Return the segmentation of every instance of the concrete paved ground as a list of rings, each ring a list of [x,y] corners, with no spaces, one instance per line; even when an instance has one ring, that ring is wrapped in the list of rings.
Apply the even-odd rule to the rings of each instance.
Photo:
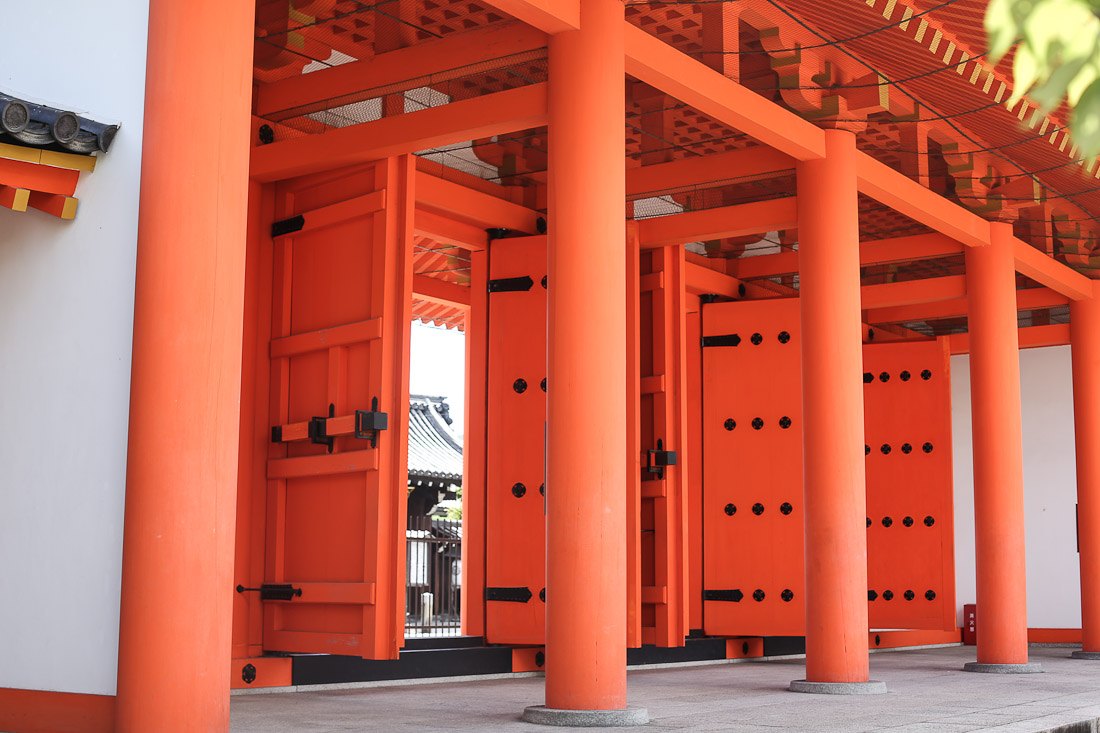
[[[1010,733],[1053,730],[1061,725],[1100,719],[1100,662],[1070,660],[1068,648],[1032,648],[1032,660],[1043,663],[1044,675],[997,675],[960,672],[963,663],[975,659],[972,647],[878,653],[871,656],[872,677],[887,682],[887,695],[844,697],[799,694],[785,691],[790,680],[804,676],[803,662],[797,659],[630,671],[630,704],[648,707],[653,722],[643,728],[623,729],[658,732],[673,730],[724,731],[837,731],[945,732],[985,730]],[[368,731],[518,731],[551,733],[565,728],[546,728],[521,722],[518,717],[524,706],[543,702],[542,677],[519,678],[321,691],[239,695],[232,698],[232,732],[245,733]]]

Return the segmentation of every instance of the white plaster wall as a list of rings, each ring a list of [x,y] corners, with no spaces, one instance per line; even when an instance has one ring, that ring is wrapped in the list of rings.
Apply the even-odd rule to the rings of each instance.
[[[1065,346],[1023,350],[1020,355],[1023,428],[1027,567],[1028,623],[1031,628],[1080,628],[1080,600],[1075,512],[1076,492],[1070,349]],[[975,601],[974,532],[969,356],[952,357],[952,380],[955,498],[957,603],[961,606]]]
[[[108,155],[101,158],[94,173],[82,174],[77,193],[80,203],[76,221],[63,222],[32,210],[18,214],[0,208],[0,593],[0,686],[114,695],[116,675],[122,532],[138,198],[147,34],[148,0],[53,0],[49,2],[1,3],[0,88],[123,125]]]

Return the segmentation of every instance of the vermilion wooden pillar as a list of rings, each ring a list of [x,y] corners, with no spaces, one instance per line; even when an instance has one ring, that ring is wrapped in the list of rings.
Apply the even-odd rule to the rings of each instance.
[[[625,99],[624,8],[621,0],[580,0],[581,29],[551,36],[549,79],[548,430],[546,501],[547,539],[546,705],[526,709],[525,720],[560,725],[587,721],[604,725],[641,724],[648,720],[644,711],[626,708],[626,392],[626,302],[625,175]],[[568,717],[582,710],[581,718]]]
[[[869,681],[868,644],[866,504],[862,367],[862,339],[856,146],[854,134],[841,130],[826,130],[826,158],[800,163],[797,170],[800,288],[802,342],[806,600],[806,679],[791,682],[792,691],[854,694],[886,692],[884,683]]]
[[[117,691],[117,730],[125,732],[228,731],[234,519],[238,445],[248,173],[254,2],[151,0],[138,242]],[[196,29],[202,29],[202,49],[194,43]]]
[[[1026,605],[1026,576],[1020,378],[1013,236],[1011,223],[991,222],[989,246],[965,248],[969,319],[977,597],[977,606],[980,617],[977,644],[977,661],[964,666],[968,671],[1009,672],[1038,671],[1039,664],[1028,664]]]
[[[1077,510],[1082,612],[1082,650],[1072,653],[1075,658],[1100,659],[1100,297],[1094,283],[1094,294],[1091,299],[1072,302],[1070,306],[1073,389],[1078,501]]]

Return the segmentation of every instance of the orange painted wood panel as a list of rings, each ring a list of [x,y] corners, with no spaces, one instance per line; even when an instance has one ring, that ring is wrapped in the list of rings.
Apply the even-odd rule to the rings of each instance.
[[[113,733],[115,719],[115,700],[113,696],[90,695],[73,693],[0,688],[0,730],[23,733]]]
[[[289,687],[292,683],[292,659],[288,657],[236,657],[231,661],[230,670],[230,689],[270,688],[275,687]],[[249,671],[244,670],[249,664],[253,669]],[[252,682],[246,682],[246,677],[252,678]]]
[[[544,502],[546,391],[554,387],[546,383],[546,315],[547,291],[542,284],[547,268],[546,236],[497,239],[489,246],[489,279],[530,277],[531,286],[526,290],[493,292],[488,295],[489,317],[486,500],[486,640],[491,643],[542,644],[545,636],[545,602],[540,594],[545,587],[545,506]],[[525,601],[494,599],[492,588],[526,589],[531,595]]]

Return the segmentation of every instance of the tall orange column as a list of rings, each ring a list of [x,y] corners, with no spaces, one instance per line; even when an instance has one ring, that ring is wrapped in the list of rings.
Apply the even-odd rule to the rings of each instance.
[[[1025,576],[1024,503],[1022,468],[1022,428],[1018,333],[1012,225],[996,221],[990,224],[990,245],[965,248],[969,319],[976,563],[978,623],[977,661],[964,666],[970,672],[1038,672],[1039,664],[1028,664]]]
[[[885,684],[869,680],[868,642],[866,505],[859,233],[855,135],[844,130],[826,130],[826,158],[800,163],[797,172],[800,290],[802,342],[806,600],[806,679],[791,682],[792,691],[857,694],[886,692]]]
[[[231,652],[232,572],[239,419],[254,2],[151,0],[139,222],[123,559],[116,726],[119,732],[227,731],[229,726],[228,672]]]
[[[626,378],[626,315],[624,8],[622,0],[580,0],[581,29],[551,36],[549,52],[549,181],[547,467],[546,705],[528,708],[523,715],[527,721],[561,725],[638,725],[648,720],[644,710],[626,708],[626,395],[621,386]]]
[[[1075,658],[1100,659],[1100,295],[1095,285],[1092,299],[1071,302],[1070,323],[1077,478],[1078,509],[1077,523],[1081,585],[1082,630],[1082,650],[1073,652]]]

